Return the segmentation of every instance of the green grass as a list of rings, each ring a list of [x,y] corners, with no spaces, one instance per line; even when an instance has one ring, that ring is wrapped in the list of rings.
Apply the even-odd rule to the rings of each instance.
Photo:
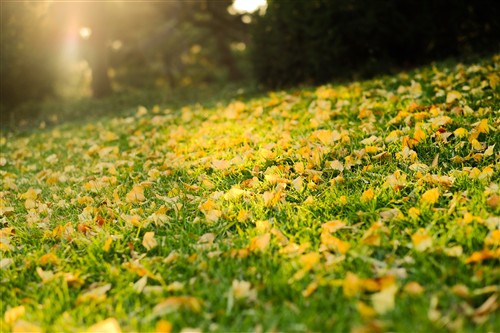
[[[113,317],[123,331],[154,331],[171,324],[174,332],[193,327],[202,331],[500,331],[498,300],[500,280],[499,154],[500,126],[499,55],[470,64],[438,64],[406,73],[365,81],[274,93],[248,100],[192,105],[180,108],[139,108],[134,114],[107,118],[93,123],[74,123],[2,137],[1,248],[1,331],[98,331],[104,328],[90,326]]]

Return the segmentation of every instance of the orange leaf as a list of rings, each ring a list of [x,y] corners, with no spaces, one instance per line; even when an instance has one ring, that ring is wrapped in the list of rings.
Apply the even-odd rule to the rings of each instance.
[[[434,188],[429,190],[428,190],[423,194],[421,198],[421,202],[425,204],[433,204],[437,202],[439,198],[440,193],[438,188]]]
[[[102,321],[95,324],[88,328],[87,332],[90,333],[120,333],[122,332],[120,326],[118,322],[115,318],[109,318],[107,319]]]

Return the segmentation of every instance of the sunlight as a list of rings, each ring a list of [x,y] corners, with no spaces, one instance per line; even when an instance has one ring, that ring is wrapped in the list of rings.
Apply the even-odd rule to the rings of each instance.
[[[235,0],[233,4],[234,9],[239,13],[252,13],[259,9],[259,8],[263,7],[267,4],[267,0]]]
[[[90,28],[86,27],[81,27],[79,31],[80,36],[85,40],[89,39],[92,34],[92,30]]]

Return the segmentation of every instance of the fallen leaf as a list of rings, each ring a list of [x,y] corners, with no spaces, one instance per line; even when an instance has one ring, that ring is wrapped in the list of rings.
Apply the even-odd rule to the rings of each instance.
[[[256,290],[251,288],[251,283],[247,281],[242,280],[238,280],[234,279],[232,283],[231,291],[235,299],[241,299],[246,298],[255,299],[256,297]]]
[[[265,251],[268,246],[270,242],[270,233],[265,233],[265,234],[254,237],[250,240],[249,250],[252,251],[261,251],[261,252]]]
[[[148,251],[156,247],[158,244],[155,238],[154,237],[155,233],[153,232],[146,232],[144,235],[142,244]]]
[[[361,197],[361,201],[363,202],[367,202],[373,200],[375,196],[375,193],[373,189],[371,188],[369,188],[362,193]]]
[[[411,236],[412,242],[416,251],[421,252],[422,252],[428,249],[432,248],[432,238],[427,230],[420,228],[416,233]]]
[[[24,320],[18,320],[13,324],[12,329],[12,333],[40,333],[44,332],[42,328],[32,323],[28,322]]]
[[[404,288],[404,292],[405,292],[411,295],[419,295],[423,293],[424,292],[424,288],[418,283],[414,281],[407,283]]]
[[[374,310],[379,314],[383,314],[394,309],[395,305],[395,296],[398,290],[397,284],[393,284],[379,292],[371,295],[371,299]]]
[[[156,324],[155,333],[171,333],[173,328],[173,324],[169,321],[161,319]]]
[[[437,202],[439,198],[440,193],[438,188],[435,188],[428,190],[423,194],[421,198],[421,202],[425,204],[431,204],[431,205]]]
[[[459,92],[455,90],[449,91],[446,97],[446,103],[451,103],[456,100],[461,98],[462,96],[463,95]]]
[[[95,324],[91,326],[87,329],[87,333],[121,333],[122,331],[118,322],[115,318],[109,318]]]
[[[144,188],[141,186],[135,185],[137,186],[133,186],[132,190],[128,193],[126,195],[126,202],[132,203],[136,203],[145,201],[146,199],[144,195]]]
[[[7,325],[11,325],[12,324],[25,315],[25,307],[21,305],[22,306],[18,306],[8,309],[4,314],[4,320]]]
[[[138,293],[142,293],[142,292],[147,284],[147,275],[142,276],[139,280],[135,282],[132,288]]]
[[[202,301],[196,297],[186,296],[172,296],[165,299],[161,302],[156,305],[153,309],[153,314],[156,316],[161,316],[180,310],[189,310],[195,312],[200,312],[202,305]]]
[[[90,301],[95,301],[99,302],[104,300],[106,298],[106,294],[111,288],[111,284],[104,284],[106,285],[99,286],[95,286],[90,288],[86,291],[78,296],[76,303],[79,304],[83,302]]]

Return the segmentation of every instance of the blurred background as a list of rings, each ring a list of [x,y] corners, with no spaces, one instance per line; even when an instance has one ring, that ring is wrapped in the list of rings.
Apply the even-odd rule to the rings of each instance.
[[[27,1],[1,1],[1,87],[0,118],[3,128],[29,124],[32,120],[55,123],[91,114],[99,115],[108,114],[130,106],[195,102],[208,96],[233,97],[251,92],[344,80],[358,79],[406,69],[436,60],[494,53],[500,51],[500,2],[496,0],[269,0],[170,0],[166,1],[115,1],[104,2]]]

